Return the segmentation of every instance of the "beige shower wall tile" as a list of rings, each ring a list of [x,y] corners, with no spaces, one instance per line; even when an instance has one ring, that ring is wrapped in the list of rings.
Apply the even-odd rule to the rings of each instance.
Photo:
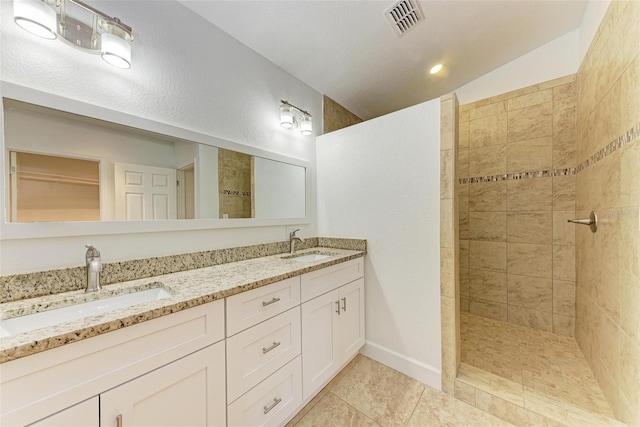
[[[532,171],[537,171],[551,169],[552,163],[552,137],[539,138],[511,143],[507,145],[507,173],[512,173]]]
[[[506,242],[506,212],[477,212],[469,211],[469,234],[470,240],[476,240],[496,242]]]
[[[454,154],[454,150],[440,150],[440,199],[453,199],[454,195],[455,179]]]
[[[576,225],[567,221],[570,219],[574,219],[575,215],[575,211],[557,211],[553,210],[553,245],[575,245],[575,229]]]
[[[576,128],[567,128],[561,130],[553,136],[553,145],[552,150],[553,168],[557,169],[577,167],[578,163],[577,154],[577,133]]]
[[[506,173],[506,153],[507,151],[506,144],[492,146],[472,149],[469,150],[469,177],[475,177],[504,174]]]
[[[575,281],[575,246],[569,246],[553,245],[553,278],[555,279],[571,281]]]
[[[506,273],[485,270],[469,269],[470,298],[475,301],[480,300],[497,302],[507,304],[507,282]]]
[[[470,313],[476,315],[486,317],[497,320],[503,321],[507,321],[507,305],[505,304],[492,302],[488,301],[476,300],[471,299],[470,304]]]
[[[556,176],[552,178],[552,206],[554,211],[575,211],[575,191],[576,175],[570,175],[568,176]]]
[[[469,267],[475,269],[489,270],[502,272],[506,271],[507,264],[506,261],[506,254],[507,244],[502,242],[494,242],[470,241],[469,253]]]
[[[566,98],[575,97],[577,94],[577,83],[574,81],[569,83],[554,87],[553,90],[553,99],[554,101]]]
[[[551,312],[545,312],[516,307],[510,305],[508,309],[508,322],[514,324],[529,327],[535,329],[552,332],[552,316]]]
[[[494,182],[487,182],[473,183],[469,184],[469,211],[506,211],[507,201],[507,181],[496,181]]]
[[[470,109],[469,114],[470,121],[480,119],[485,117],[503,114],[507,111],[505,102],[496,102],[492,103],[488,100],[482,100],[475,103],[475,108]]]
[[[458,114],[459,116],[459,122],[462,123],[468,123],[470,119],[469,111],[468,109],[464,109],[462,105],[461,107],[460,105]]]
[[[454,259],[455,257],[453,248],[446,248],[440,247],[440,283],[441,295],[449,297],[455,297],[455,266]]]
[[[553,324],[553,328],[552,332],[555,334],[564,336],[573,337],[575,336],[575,317],[563,316],[564,315],[553,314],[552,317]]]
[[[509,274],[523,275],[527,276],[545,278],[552,278],[552,273],[553,258],[552,255],[552,245],[529,244],[519,243],[507,243],[507,270]]]
[[[459,211],[458,215],[459,221],[459,228],[458,235],[459,239],[465,240],[469,240],[470,233],[469,224],[469,211]]]
[[[620,359],[621,384],[620,385],[621,390],[628,402],[640,402],[640,347],[627,336],[623,333],[619,333],[620,345],[621,352]],[[638,412],[637,407],[633,406]]]
[[[535,105],[549,102],[553,100],[553,89],[547,89],[545,90],[537,91],[532,93],[516,97],[509,99],[507,107],[508,111],[510,111],[533,106]]]
[[[507,241],[517,243],[526,243],[549,244],[552,242],[552,211],[539,211],[537,212],[508,212],[507,217]]]
[[[460,269],[469,269],[470,259],[469,261],[470,255],[470,244],[469,240],[459,240],[459,255]]]
[[[465,149],[458,152],[458,156],[457,160],[458,162],[457,177],[458,179],[465,178],[470,178],[469,171],[469,150]]]
[[[576,96],[555,101],[553,104],[553,134],[555,135],[562,130],[576,127],[577,99]]]
[[[510,111],[508,115],[508,142],[512,142],[548,136],[552,136],[553,132],[553,106],[551,101],[546,103],[540,104],[516,110]]]
[[[459,141],[458,146],[460,150],[466,149],[465,150],[470,148],[469,144],[470,142],[470,125],[469,121],[464,122],[460,121],[458,130],[459,132]]]
[[[509,309],[513,306],[552,313],[552,300],[553,288],[551,279],[539,278],[508,274],[508,299]]]
[[[507,211],[548,211],[552,210],[552,177],[545,177],[539,178],[515,180],[511,180],[507,181]]]
[[[454,248],[454,237],[455,232],[454,227],[454,221],[455,221],[453,209],[453,199],[440,200],[440,247]]]
[[[469,126],[469,149],[478,148],[496,145],[502,145],[507,143],[507,113],[500,113],[502,114],[493,115],[470,121]]]
[[[620,319],[622,328],[627,335],[633,339],[636,345],[640,346],[640,310],[637,308],[640,307],[640,277],[627,272],[622,272],[621,294],[623,295],[620,302]]]
[[[575,317],[576,291],[575,282],[557,280],[553,280],[553,313],[565,316]]]
[[[565,76],[554,79],[539,83],[534,86],[536,90],[542,90],[550,88],[554,88],[560,86],[576,81],[576,74],[570,74]]]
[[[470,275],[469,268],[460,268],[459,271],[460,290],[460,295],[468,298],[470,293]]]
[[[454,124],[455,118],[454,101],[451,99],[445,101],[441,101],[441,112],[440,135],[440,150],[449,150],[454,148]]]
[[[456,184],[456,195],[458,203],[458,207],[459,211],[469,211],[469,184]]]
[[[507,149],[507,173],[513,173],[529,171],[535,171],[551,169],[552,165],[552,137],[544,137],[531,140],[526,140],[508,144]]]

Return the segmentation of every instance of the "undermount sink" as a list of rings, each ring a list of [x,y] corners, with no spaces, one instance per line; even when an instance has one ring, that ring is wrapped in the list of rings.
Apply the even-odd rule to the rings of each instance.
[[[30,331],[71,321],[102,314],[115,310],[153,301],[163,299],[173,295],[161,286],[103,298],[88,302],[74,304],[63,307],[50,310],[7,319],[0,321],[0,338],[6,337]]]
[[[283,257],[281,258],[285,259],[298,262],[313,262],[322,260],[330,258],[337,255],[333,253],[323,252],[308,252],[306,253],[302,253]]]

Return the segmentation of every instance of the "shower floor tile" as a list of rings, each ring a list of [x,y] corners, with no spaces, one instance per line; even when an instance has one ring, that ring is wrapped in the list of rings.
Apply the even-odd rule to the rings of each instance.
[[[552,402],[555,406],[563,408],[576,408],[607,417],[613,418],[613,414],[582,354],[574,339],[465,313],[461,313],[461,362],[465,364],[509,380],[512,388],[520,387],[526,405],[528,396],[539,401]],[[482,375],[475,371],[475,376]]]

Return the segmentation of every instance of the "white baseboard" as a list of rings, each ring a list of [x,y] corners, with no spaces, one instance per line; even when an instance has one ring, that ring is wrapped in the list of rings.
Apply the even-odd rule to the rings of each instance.
[[[441,390],[441,369],[429,365],[379,345],[370,341],[366,341],[365,345],[361,351],[362,354],[370,358],[390,367],[435,389]]]

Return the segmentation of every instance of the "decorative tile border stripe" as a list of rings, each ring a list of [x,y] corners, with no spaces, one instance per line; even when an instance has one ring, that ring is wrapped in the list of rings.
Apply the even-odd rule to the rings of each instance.
[[[590,157],[590,158],[582,162],[577,168],[577,172],[580,172],[590,166],[602,160],[617,150],[639,138],[640,138],[640,121],[636,125],[619,137],[615,139]]]
[[[510,180],[516,180],[534,178],[575,175],[577,172],[576,168],[565,168],[563,169],[559,169],[536,171],[494,175],[480,177],[464,178],[459,179],[460,184],[503,181]]]
[[[232,195],[245,197],[249,197],[251,196],[251,192],[244,191],[230,190],[223,190],[223,194],[228,195]]]
[[[509,180],[518,180],[523,179],[574,175],[602,160],[624,146],[631,143],[640,138],[640,122],[619,137],[615,139],[583,162],[576,168],[555,169],[495,175],[466,178],[461,178],[457,181],[461,184],[504,181]]]

